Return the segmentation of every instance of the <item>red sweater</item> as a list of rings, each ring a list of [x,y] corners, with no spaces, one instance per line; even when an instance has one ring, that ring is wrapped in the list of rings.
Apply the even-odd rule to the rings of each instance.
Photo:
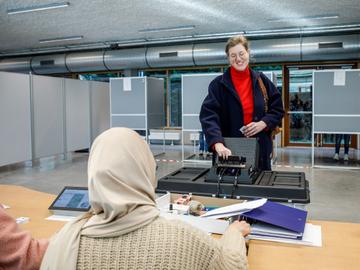
[[[239,71],[232,67],[230,67],[231,78],[233,83],[241,102],[243,110],[244,117],[243,122],[244,120],[244,125],[246,125],[252,122],[254,107],[253,93],[252,82],[249,67],[248,67],[243,71]]]
[[[36,270],[40,268],[41,262],[48,245],[48,240],[36,240],[31,237],[30,233],[23,230],[18,226],[13,218],[7,214],[0,204],[0,269],[13,270]]]

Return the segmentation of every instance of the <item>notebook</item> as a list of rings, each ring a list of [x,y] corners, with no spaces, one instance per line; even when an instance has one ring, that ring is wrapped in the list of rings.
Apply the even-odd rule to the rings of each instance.
[[[303,210],[295,208],[278,203],[267,201],[266,203],[259,207],[247,212],[241,214],[242,218],[252,221],[254,223],[252,227],[254,228],[252,233],[260,235],[267,236],[291,238],[301,238],[304,232],[307,216],[307,212]]]

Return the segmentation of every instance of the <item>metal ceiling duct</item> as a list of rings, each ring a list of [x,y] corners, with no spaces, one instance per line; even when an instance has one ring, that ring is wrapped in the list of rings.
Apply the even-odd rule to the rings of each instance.
[[[222,65],[227,63],[227,59],[225,51],[226,41],[221,43],[199,44],[195,44],[193,50],[193,56],[195,64],[195,65],[199,66],[214,65]]]
[[[36,56],[31,59],[31,68],[35,74],[49,74],[66,73],[70,72],[65,63],[65,54],[56,54],[54,55],[50,55]]]
[[[282,62],[301,61],[301,42],[300,38],[288,38],[284,39],[278,39],[256,40],[250,41],[250,54],[252,63],[261,63],[278,62]]]
[[[116,50],[87,52],[34,56],[31,58],[15,58],[5,59],[0,62],[0,71],[27,72],[31,70],[38,74],[45,74],[110,70],[154,68],[193,66],[221,65],[227,63],[226,56],[224,51],[225,43],[211,43],[164,46],[159,47],[120,49]],[[262,39],[250,40],[251,56],[252,63],[280,63],[309,61],[356,60],[360,59],[360,34],[354,34],[352,35],[324,36],[314,37],[271,39]]]
[[[328,60],[343,60],[360,59],[360,43],[359,41],[360,35],[345,35],[341,36],[333,36],[313,37],[309,37],[303,38],[302,43],[302,61]]]
[[[1,61],[0,62],[0,71],[16,72],[21,73],[29,73],[31,69],[30,68],[31,57],[27,57],[23,58],[15,58],[5,59]]]
[[[146,61],[146,48],[136,48],[132,49],[113,50],[105,51],[104,58],[104,62],[106,66],[109,70],[135,69],[144,68],[148,68]]]
[[[158,67],[175,67],[190,66],[194,66],[193,55],[193,47],[192,43],[187,45],[169,46],[148,48],[146,55],[147,62],[149,66],[153,68]]]
[[[66,67],[71,71],[69,72],[83,72],[91,70],[92,71],[101,71],[106,70],[103,59],[104,52],[102,51],[95,51],[93,52],[89,52],[71,53],[67,54],[65,59],[66,63]]]

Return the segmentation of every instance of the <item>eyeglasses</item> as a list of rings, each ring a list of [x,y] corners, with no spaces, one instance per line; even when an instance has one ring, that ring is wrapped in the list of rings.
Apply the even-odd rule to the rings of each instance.
[[[230,54],[229,57],[231,60],[235,60],[238,56],[240,59],[245,57],[246,53],[242,52],[237,53],[239,54]]]

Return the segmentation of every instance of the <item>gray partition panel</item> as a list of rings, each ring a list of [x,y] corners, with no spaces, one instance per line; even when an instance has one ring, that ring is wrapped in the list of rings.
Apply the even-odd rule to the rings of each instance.
[[[199,120],[199,116],[198,115],[194,116],[183,116],[183,123],[182,121],[183,127],[187,127],[182,129],[186,130],[200,130],[202,129],[201,124]]]
[[[33,76],[33,113],[34,117],[33,121],[34,131],[34,157],[37,158],[63,153],[64,149],[64,108],[63,83],[64,79],[51,77],[39,76]]]
[[[0,72],[0,83],[1,87],[0,96],[0,124],[1,128],[0,151],[0,166],[20,162],[31,159],[31,128],[30,105],[30,96],[29,75],[18,74],[14,73]]]
[[[346,70],[346,75],[345,86],[334,86],[334,71],[326,71],[314,72],[314,114],[356,114],[360,115],[360,71]]]
[[[183,119],[182,126],[184,130],[189,130],[196,129],[201,130],[201,126],[199,118],[200,109],[203,102],[208,93],[208,88],[211,81],[221,74],[219,73],[214,73],[210,74],[202,74],[182,75],[182,109]]]
[[[73,151],[82,149],[89,148],[90,144],[90,108],[89,81],[85,81],[70,79],[65,79],[65,83],[66,125],[66,151]]]
[[[90,83],[91,105],[91,142],[100,134],[104,131],[110,128],[110,98],[109,83],[92,81]]]
[[[164,101],[164,80],[157,78],[147,78],[147,101],[148,129],[155,128],[163,127],[165,124]]]
[[[360,131],[360,117],[338,117],[334,116],[330,117],[322,117],[314,116],[314,128],[315,132],[327,132],[342,133],[340,132],[347,133],[359,133]]]
[[[346,70],[345,73],[345,85],[334,85],[334,71],[314,71],[313,82],[314,89],[313,92],[314,132],[347,132],[360,133],[360,70]]]
[[[145,129],[146,125],[145,120],[145,116],[130,116],[128,115],[124,116],[120,116],[112,115],[111,120],[112,121],[111,126],[114,127],[127,127],[133,129],[138,129],[140,130]]]
[[[183,75],[182,78],[182,92],[183,110],[183,114],[199,114],[202,103],[204,99],[208,93],[208,88],[211,81],[215,78],[222,74],[205,74]]]
[[[114,78],[110,79],[111,95],[111,114],[136,114],[145,113],[145,77],[140,77],[138,78],[125,78],[130,79],[131,83],[131,91],[124,91],[124,78]]]

